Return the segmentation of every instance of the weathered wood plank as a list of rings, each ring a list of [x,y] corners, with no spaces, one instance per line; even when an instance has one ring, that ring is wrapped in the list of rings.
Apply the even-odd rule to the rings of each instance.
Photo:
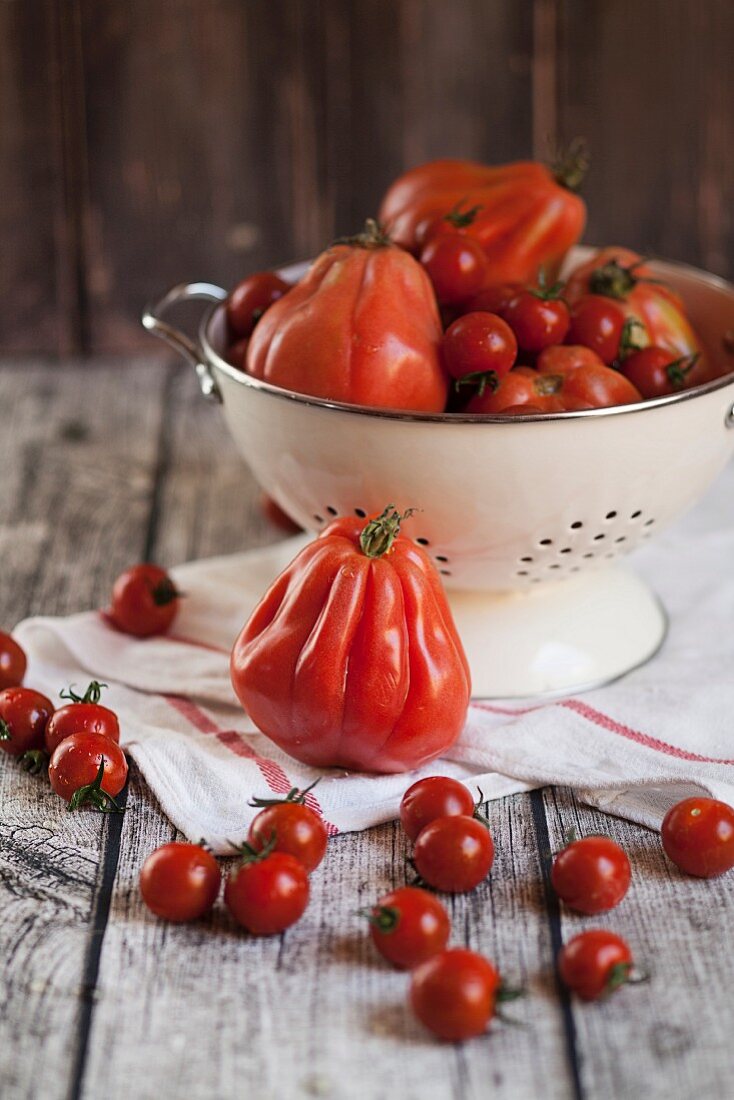
[[[591,919],[561,908],[561,925],[564,942],[587,927],[606,927],[627,939],[641,965],[652,974],[649,982],[620,991],[607,1001],[587,1006],[575,1001],[573,1008],[583,1085],[588,1097],[618,1099],[644,1096],[652,1100],[728,1095],[731,1091],[732,1067],[728,1017],[734,969],[729,947],[734,929],[731,912],[734,885],[731,876],[705,881],[683,875],[664,857],[658,834],[581,806],[567,790],[545,791],[545,803],[553,849],[561,848],[565,831],[574,826],[580,835],[602,831],[620,843],[630,857],[634,874],[630,892],[615,910]]]
[[[4,581],[0,589],[0,622],[8,627],[27,612],[66,613],[104,602],[116,572],[143,553],[155,471],[163,373],[131,365],[128,386],[120,386],[120,364],[100,364],[96,370],[71,365],[62,373],[37,365],[0,370],[0,397],[6,428],[0,435],[0,529]],[[0,968],[4,993],[0,1006],[0,1094],[9,1100],[22,1097],[65,1098],[73,1084],[77,1056],[93,1003],[96,966],[116,862],[116,847],[121,821],[92,814],[71,815],[42,779],[28,777],[10,758],[0,760]]]

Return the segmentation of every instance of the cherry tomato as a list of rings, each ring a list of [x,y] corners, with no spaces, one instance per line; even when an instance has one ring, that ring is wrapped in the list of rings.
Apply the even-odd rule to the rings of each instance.
[[[600,836],[588,836],[572,842],[554,857],[551,873],[551,882],[558,896],[573,909],[586,914],[594,914],[614,908],[624,897],[630,885],[631,873],[629,859],[621,847],[608,837]]]
[[[557,370],[553,374],[525,367],[514,368],[500,383],[495,393],[488,388],[481,395],[475,394],[467,404],[466,411],[470,413],[502,413],[508,408],[520,405],[530,405],[547,413],[570,411],[635,403],[641,401],[641,396],[634,386],[617,371],[605,366],[591,366]]]
[[[238,339],[250,336],[258,320],[267,309],[290,289],[290,285],[274,272],[260,272],[252,275],[241,281],[231,292],[226,302],[225,308],[228,325],[232,336]]]
[[[146,637],[163,633],[170,627],[178,611],[181,596],[169,574],[159,566],[151,564],[139,564],[128,569],[119,576],[114,584],[110,617],[120,631],[138,637]]]
[[[87,804],[106,813],[119,809],[114,800],[123,788],[127,778],[128,768],[126,759],[118,744],[100,733],[77,732],[64,739],[53,752],[49,766],[49,778],[53,790],[69,804],[69,809],[75,810]]]
[[[416,841],[413,858],[418,874],[429,885],[438,890],[449,892],[467,892],[475,888],[488,874],[494,859],[494,846],[488,828],[475,818],[467,816],[447,816],[433,821],[423,828]]]
[[[454,233],[431,238],[420,253],[420,261],[431,279],[438,301],[443,304],[459,303],[477,292],[484,281],[486,269],[486,256],[480,244],[471,238]]]
[[[437,818],[460,815],[472,817],[475,809],[475,804],[471,794],[465,785],[453,778],[442,776],[432,776],[418,780],[407,789],[401,801],[400,810],[400,818],[403,829],[411,840],[415,841],[423,828]]]
[[[514,298],[518,296],[524,289],[523,285],[518,283],[502,283],[486,286],[465,303],[465,312],[482,311],[497,314],[501,314]]]
[[[670,394],[686,387],[689,374],[698,360],[698,355],[681,357],[665,348],[654,346],[649,346],[634,352],[622,361],[620,371],[636,386],[644,398],[650,399]]]
[[[301,526],[288,515],[277,503],[274,499],[266,494],[262,494],[260,499],[262,511],[267,519],[275,526],[288,533],[296,533],[302,530]]]
[[[171,842],[161,846],[151,853],[144,862],[140,875],[140,889],[145,904],[157,916],[170,921],[183,922],[197,919],[211,910],[217,898],[221,883],[220,867],[214,857],[200,845],[180,842]]]
[[[495,1012],[497,994],[500,984],[499,974],[487,959],[471,951],[459,947],[442,951],[421,964],[411,975],[410,1000],[413,1011],[422,1024],[439,1038],[450,1041],[464,1040],[484,1033]]]
[[[7,633],[0,631],[0,690],[10,687],[18,686],[22,683],[26,670],[27,663],[25,653],[18,643]]]
[[[240,370],[245,371],[247,349],[249,345],[249,337],[244,337],[230,344],[227,350],[225,359],[233,366]]]
[[[266,846],[271,851],[288,853],[300,861],[308,873],[312,872],[323,860],[328,842],[328,834],[321,817],[308,806],[296,800],[287,800],[266,805],[251,823],[248,840],[254,851],[262,851]]]
[[[670,809],[664,819],[661,830],[662,844],[667,855],[682,871],[695,876],[706,878],[722,874],[734,867],[734,808],[721,801],[704,797],[694,797],[683,800]]]
[[[444,907],[435,896],[424,890],[416,887],[407,886],[395,890],[379,899],[375,905],[363,911],[370,923],[370,932],[374,945],[384,958],[400,969],[411,969],[446,948],[450,932],[450,920]]]
[[[604,365],[598,354],[586,346],[565,344],[566,345],[553,345],[546,348],[539,354],[537,361],[537,369],[543,373],[551,373],[564,372],[581,367],[596,367]]]
[[[595,351],[605,364],[609,365],[617,359],[619,352],[625,318],[624,312],[613,300],[597,295],[588,295],[579,299],[572,307],[568,339],[569,343],[582,345]]]
[[[443,357],[446,368],[454,378],[466,382],[473,381],[479,384],[481,393],[487,384],[494,389],[502,377],[508,373],[514,364],[517,356],[517,343],[511,328],[499,316],[484,312],[466,313],[450,325],[443,338]]]
[[[553,297],[554,291],[527,291],[520,292],[503,310],[502,315],[514,332],[519,346],[525,351],[533,353],[538,352],[551,345],[562,343],[570,325],[570,317],[568,308],[564,301],[557,297]]]
[[[305,911],[309,897],[309,883],[305,868],[295,857],[283,852],[273,852],[263,857],[247,857],[245,862],[228,877],[225,886],[225,903],[237,922],[254,935],[266,935],[278,933],[295,923]]]
[[[46,725],[54,710],[53,705],[49,699],[37,691],[22,687],[10,687],[0,691],[0,748],[11,756],[21,756],[26,752],[42,749],[44,742],[44,733]]]
[[[82,732],[100,733],[119,744],[120,732],[118,718],[113,711],[99,703],[101,688],[107,686],[92,680],[83,696],[76,695],[71,688],[61,692],[61,698],[71,698],[71,702],[55,711],[49,720],[45,730],[45,745],[47,752],[53,753],[58,744],[73,733]]]
[[[565,985],[583,999],[594,1000],[617,989],[627,981],[633,962],[632,954],[626,942],[614,933],[599,929],[595,929],[580,933],[561,949],[558,960],[559,974]]]
[[[418,251],[432,238],[443,235],[463,235],[467,233],[481,207],[480,205],[467,207],[465,203],[459,202],[449,212],[425,217],[416,225],[415,234],[415,245]]]

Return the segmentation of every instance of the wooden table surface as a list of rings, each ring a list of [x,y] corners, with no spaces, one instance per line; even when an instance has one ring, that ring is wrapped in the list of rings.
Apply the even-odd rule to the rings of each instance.
[[[497,801],[487,807],[498,854],[489,880],[469,896],[449,899],[455,941],[486,953],[528,995],[508,1008],[515,1020],[466,1045],[433,1043],[404,1007],[407,979],[375,958],[355,910],[405,878],[406,842],[395,824],[337,838],[312,882],[312,902],[303,920],[281,937],[253,939],[231,925],[223,909],[194,926],[170,926],[154,919],[141,903],[136,880],[145,855],[177,834],[132,766],[125,815],[70,814],[46,785],[4,758],[0,763],[0,962],[4,990],[0,1005],[0,1094],[3,1100],[132,1097],[136,1100],[323,1097],[341,1100],[589,1097],[600,1100],[733,1096],[732,1022],[734,874],[708,883],[684,878],[665,860],[656,834],[584,808],[565,790],[542,790]],[[168,564],[266,543],[279,537],[260,516],[255,485],[226,437],[219,410],[205,405],[186,369],[153,359],[76,364],[7,363],[0,368],[2,487],[0,494],[0,624],[9,627],[29,613],[62,614],[104,604],[115,575],[144,556]],[[633,865],[633,887],[619,909],[602,920],[587,920],[561,909],[547,884],[547,858],[568,827],[609,833],[626,847]],[[555,982],[552,957],[562,942],[588,925],[608,926],[624,935],[653,974],[649,983],[624,990],[603,1004],[583,1005],[568,998]]]

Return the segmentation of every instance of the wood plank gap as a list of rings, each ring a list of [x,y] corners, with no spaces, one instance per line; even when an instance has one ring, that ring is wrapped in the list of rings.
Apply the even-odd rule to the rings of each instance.
[[[172,363],[166,368],[166,376],[163,388],[158,440],[156,465],[154,469],[150,511],[144,546],[143,560],[147,562],[152,560],[158,539],[163,489],[170,466],[173,440],[172,418],[170,414],[174,395],[174,389],[177,373],[181,368],[180,364]]]
[[[570,1066],[574,1100],[584,1100],[584,1091],[581,1082],[576,1027],[572,1012],[569,993],[560,980],[557,969],[557,958],[563,944],[559,901],[550,883],[550,866],[551,840],[545,813],[542,789],[537,789],[530,792],[531,811],[540,855],[547,914],[554,960],[554,973],[565,1033],[568,1062]]]
[[[533,7],[532,105],[532,128],[533,154],[537,159],[546,160],[554,158],[559,146],[557,97],[558,45],[558,0],[535,0]]]
[[[69,1100],[79,1100],[84,1080],[92,1021],[95,1005],[97,984],[104,939],[109,917],[113,888],[118,868],[124,813],[112,813],[107,815],[107,827],[105,834],[102,861],[102,875],[94,900],[89,942],[84,961],[81,990],[81,1001],[69,1095]],[[118,799],[118,804],[125,810],[128,788],[127,782]]]

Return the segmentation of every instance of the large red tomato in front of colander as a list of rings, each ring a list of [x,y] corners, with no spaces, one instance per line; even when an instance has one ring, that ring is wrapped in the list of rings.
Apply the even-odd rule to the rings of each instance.
[[[264,596],[233,647],[230,674],[236,694],[256,726],[293,757],[313,766],[388,773],[411,770],[442,754],[457,739],[465,721],[470,695],[470,672],[438,574],[424,550],[399,533],[401,517],[391,507],[371,521],[339,517],[297,555]]]

